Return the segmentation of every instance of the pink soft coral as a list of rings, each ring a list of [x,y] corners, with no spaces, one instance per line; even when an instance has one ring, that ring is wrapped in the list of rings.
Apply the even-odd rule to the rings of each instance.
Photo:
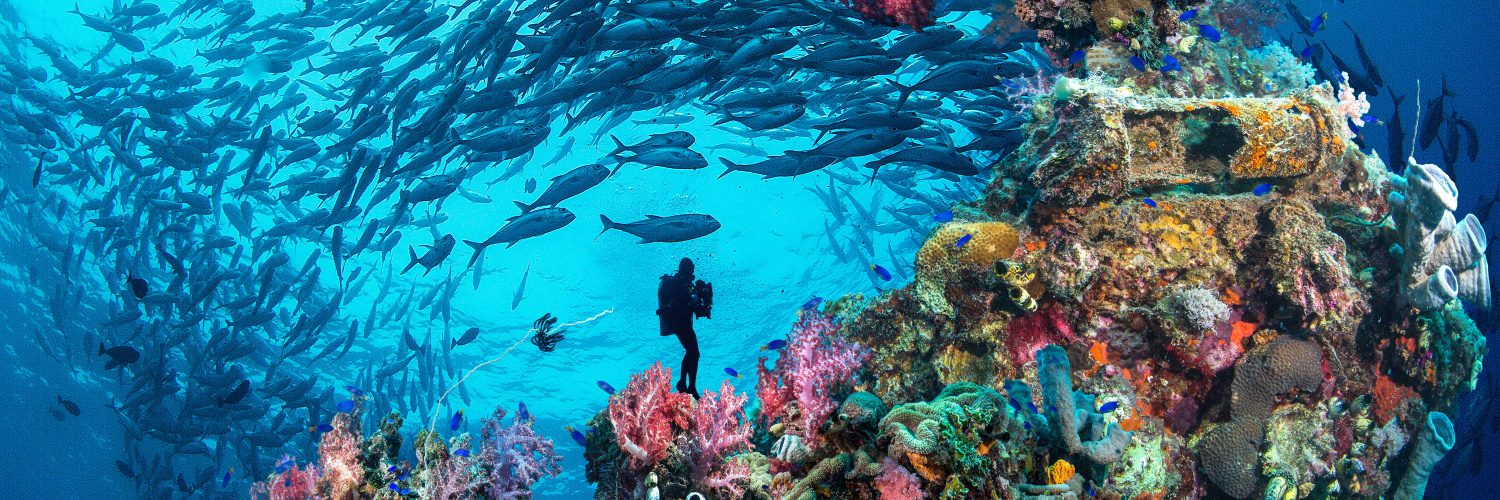
[[[920,481],[916,475],[903,467],[887,456],[883,461],[880,474],[876,479],[874,484],[881,500],[911,500],[923,498]]]
[[[353,496],[364,482],[364,472],[360,458],[362,438],[351,414],[347,413],[339,413],[332,420],[331,431],[323,433],[319,446],[320,463],[323,471],[322,481],[332,498],[344,498]]]
[[[273,474],[267,481],[254,483],[251,488],[251,498],[257,500],[264,498],[271,500],[302,500],[316,498],[318,478],[320,474],[317,467],[311,464],[298,468],[294,463],[283,472]],[[283,457],[283,461],[294,460],[289,457]]]
[[[747,482],[753,473],[750,465],[741,460],[730,459],[726,461],[712,474],[705,479],[704,484],[711,489],[724,495],[719,498],[741,498],[745,495],[742,483]]]
[[[554,477],[562,472],[558,462],[562,459],[554,450],[554,444],[552,440],[539,436],[532,427],[535,418],[524,418],[519,414],[508,427],[503,422],[507,412],[498,406],[493,415],[484,421],[481,450],[479,459],[489,471],[488,483],[485,487],[486,496],[491,499],[514,499],[531,497],[530,487],[544,476]]]
[[[830,317],[814,310],[799,311],[800,318],[794,325],[780,359],[773,370],[767,370],[763,363],[759,368],[757,394],[762,403],[762,418],[769,420],[783,416],[787,402],[796,401],[801,417],[800,425],[806,445],[811,446],[819,444],[818,430],[834,411],[839,403],[833,399],[838,386],[854,383],[857,371],[870,355],[870,351],[856,343],[846,341],[839,333],[840,325]]]
[[[1364,117],[1369,111],[1371,106],[1363,92],[1356,93],[1352,86],[1348,82],[1348,72],[1341,72],[1341,82],[1338,88],[1338,95],[1337,112],[1348,119],[1356,127],[1363,127],[1365,123]],[[1355,130],[1346,123],[1346,130],[1352,138],[1355,134]]]
[[[693,444],[694,469],[701,474],[707,473],[709,467],[728,453],[750,447],[749,440],[754,429],[745,419],[744,408],[749,396],[736,394],[732,384],[726,379],[718,392],[707,391],[692,409],[689,436]]]
[[[933,23],[930,13],[933,6],[932,0],[844,0],[845,4],[849,6],[867,20],[879,24],[893,26],[900,24],[906,24],[918,31]]]
[[[644,470],[663,458],[674,439],[675,429],[682,430],[690,428],[687,409],[691,407],[691,397],[685,394],[672,392],[670,371],[658,363],[642,373],[632,376],[626,387],[609,398],[608,415],[613,426],[618,445],[630,456],[629,466],[637,470]]]

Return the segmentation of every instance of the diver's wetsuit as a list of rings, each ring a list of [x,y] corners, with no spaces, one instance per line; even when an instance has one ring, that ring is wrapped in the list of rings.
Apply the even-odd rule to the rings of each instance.
[[[693,326],[694,315],[693,290],[694,275],[689,271],[684,274],[680,268],[678,274],[663,276],[658,290],[659,316],[660,331],[662,336],[676,335],[685,350],[677,388],[679,392],[688,393],[697,396],[696,379],[699,357],[697,338]]]

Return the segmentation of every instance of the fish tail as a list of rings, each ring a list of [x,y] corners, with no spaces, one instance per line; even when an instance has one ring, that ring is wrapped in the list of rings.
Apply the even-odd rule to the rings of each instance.
[[[732,172],[740,170],[740,165],[736,164],[729,160],[721,157],[720,156],[719,161],[724,164],[726,170],[717,177],[721,178]]]
[[[621,153],[628,150],[628,147],[623,144],[623,142],[618,139],[618,137],[613,134],[610,134],[610,137],[615,144],[615,149],[610,153],[606,156],[612,158],[617,156]]]
[[[418,263],[419,259],[415,252],[414,248],[410,244],[408,247],[409,252],[410,260],[409,264],[403,268],[403,271],[399,274],[403,274],[408,271]]]
[[[899,112],[901,108],[908,99],[914,89],[910,86],[903,85],[892,79],[889,78],[885,80],[891,85],[897,88],[900,94],[897,104],[891,113]]]
[[[521,210],[522,214],[528,213],[536,206],[526,204],[517,200],[514,200],[513,203]]]
[[[609,230],[617,227],[617,224],[612,221],[604,214],[600,214],[600,218],[603,226],[603,228],[600,233],[596,235],[595,240],[600,236]]]
[[[469,240],[463,240],[463,242],[471,247],[475,251],[469,262],[469,267],[472,268],[486,246],[486,244],[482,242],[477,242]]]
[[[723,113],[724,117],[715,122],[713,125],[718,125],[738,119],[730,112],[721,105],[716,103],[708,103],[708,105],[714,107],[716,112]]]

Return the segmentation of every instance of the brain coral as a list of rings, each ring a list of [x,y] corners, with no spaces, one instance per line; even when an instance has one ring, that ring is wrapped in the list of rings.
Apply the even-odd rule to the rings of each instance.
[[[1225,493],[1235,498],[1246,498],[1254,493],[1261,479],[1259,450],[1264,440],[1265,428],[1276,397],[1293,389],[1316,390],[1322,383],[1322,348],[1316,343],[1282,335],[1267,344],[1252,350],[1242,357],[1236,368],[1231,385],[1231,421],[1211,428],[1203,434],[1196,445],[1203,473]]]

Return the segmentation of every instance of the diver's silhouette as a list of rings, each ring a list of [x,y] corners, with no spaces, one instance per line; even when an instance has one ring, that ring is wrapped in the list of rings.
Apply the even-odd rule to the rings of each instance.
[[[699,354],[696,333],[693,327],[694,317],[711,318],[712,288],[710,284],[700,280],[695,281],[693,261],[684,257],[680,262],[676,275],[662,275],[658,291],[658,308],[656,312],[659,318],[661,336],[676,335],[685,349],[679,381],[675,384],[678,392],[692,394],[695,398],[699,397],[696,382]]]

